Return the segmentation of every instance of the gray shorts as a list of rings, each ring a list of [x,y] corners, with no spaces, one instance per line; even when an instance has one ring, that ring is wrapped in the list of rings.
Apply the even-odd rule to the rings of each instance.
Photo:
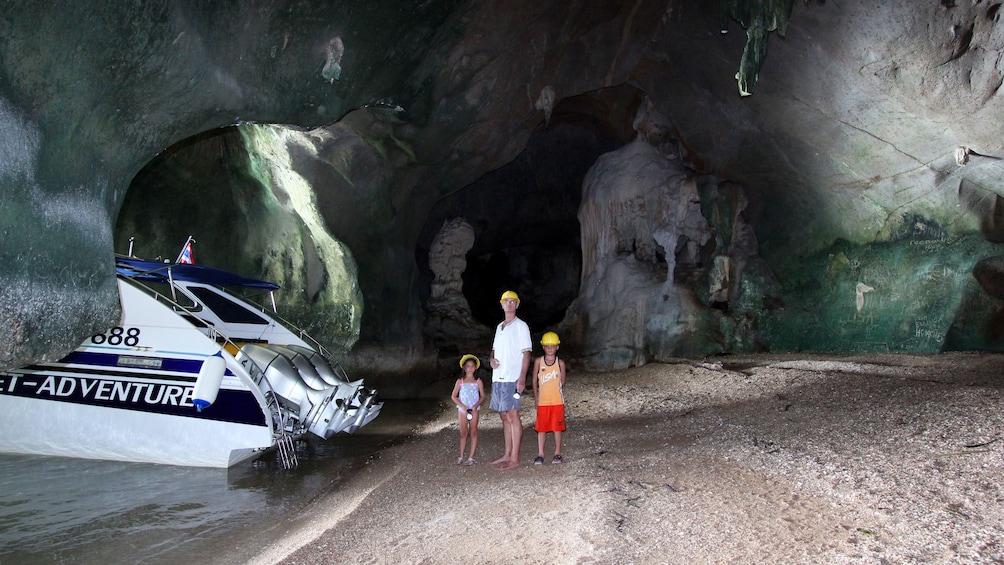
[[[520,410],[520,401],[512,397],[516,391],[517,382],[493,382],[490,406],[491,409],[499,412],[507,412],[511,410]]]

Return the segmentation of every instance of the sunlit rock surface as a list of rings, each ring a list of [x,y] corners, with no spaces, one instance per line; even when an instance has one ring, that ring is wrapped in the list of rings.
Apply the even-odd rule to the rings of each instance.
[[[524,306],[535,335],[560,323],[573,300],[563,352],[580,350],[597,367],[640,363],[665,356],[753,350],[902,351],[1002,347],[1001,300],[972,276],[978,260],[1001,256],[1002,129],[999,4],[955,2],[796,2],[784,39],[772,33],[753,96],[740,97],[735,79],[747,34],[733,21],[724,36],[715,2],[537,3],[507,2],[276,3],[243,6],[199,2],[105,3],[4,2],[0,7],[0,260],[0,326],[0,366],[58,356],[117,318],[110,259],[131,234],[142,244],[183,242],[198,226],[162,235],[114,231],[127,191],[147,190],[132,178],[156,155],[188,138],[195,145],[221,127],[259,121],[307,130],[309,145],[286,138],[287,151],[259,161],[264,172],[282,160],[315,191],[316,210],[271,230],[294,251],[270,253],[263,234],[254,247],[231,247],[228,263],[293,283],[305,317],[333,279],[327,262],[355,263],[358,290],[330,299],[338,320],[327,339],[359,350],[404,374],[427,359],[424,305],[431,293],[430,244],[445,218],[464,217],[476,231],[462,289],[475,319],[487,325],[497,313],[499,279],[528,294]],[[572,242],[577,213],[591,214],[591,199],[557,190],[550,210],[528,198],[564,183],[528,180],[559,173],[568,161],[529,160],[535,131],[565,128],[572,113],[579,128],[596,134],[595,156],[644,143],[671,167],[660,182],[697,194],[699,214],[633,208],[639,228],[632,248],[610,253],[599,224],[581,228],[596,242]],[[609,202],[629,202],[630,179],[658,163],[654,157],[620,173]],[[227,211],[240,200],[232,190],[201,194],[192,204]],[[544,247],[538,210],[561,219],[560,246]],[[633,126],[643,98],[662,117],[636,141]],[[279,204],[286,179],[240,171],[254,178]],[[675,158],[651,134],[670,131]],[[243,150],[219,154],[220,170],[240,158]],[[674,229],[659,229],[659,214],[675,216]],[[531,174],[506,177],[514,162]],[[234,232],[249,220],[233,213]],[[575,161],[568,178],[588,170]]]
[[[128,193],[119,214],[116,230],[118,242],[132,241],[133,254],[140,257],[174,259],[189,235],[195,236],[195,261],[275,282],[283,288],[273,295],[281,315],[338,349],[348,349],[357,339],[364,306],[357,282],[357,267],[349,249],[332,236],[319,212],[312,180],[304,177],[293,167],[299,153],[316,154],[326,137],[278,127],[246,125],[241,128],[229,128],[194,144],[183,144],[158,157],[136,177],[134,184],[142,188]],[[270,295],[255,297],[264,307],[270,307]],[[121,245],[117,252],[126,253],[130,247]]]

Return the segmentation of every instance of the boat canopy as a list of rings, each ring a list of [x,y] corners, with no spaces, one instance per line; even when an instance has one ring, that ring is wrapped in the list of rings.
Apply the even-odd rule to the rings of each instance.
[[[230,272],[199,264],[166,263],[121,256],[116,256],[116,270],[120,275],[137,280],[153,282],[169,283],[171,278],[176,281],[195,282],[221,286],[249,288],[273,291],[281,287],[271,282],[244,277]]]

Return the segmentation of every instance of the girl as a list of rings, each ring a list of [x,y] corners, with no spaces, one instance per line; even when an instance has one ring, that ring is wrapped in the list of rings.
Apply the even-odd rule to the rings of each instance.
[[[485,399],[483,384],[477,372],[480,367],[480,361],[475,355],[467,354],[460,359],[459,364],[463,371],[463,376],[457,379],[451,396],[453,403],[458,407],[458,419],[460,438],[460,455],[454,464],[471,466],[475,464],[474,456],[477,448],[478,434],[479,410]],[[465,460],[464,456],[468,433],[470,437],[470,454]]]

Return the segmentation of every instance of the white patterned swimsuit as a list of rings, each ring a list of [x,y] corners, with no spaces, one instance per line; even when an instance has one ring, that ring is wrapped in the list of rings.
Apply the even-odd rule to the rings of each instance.
[[[461,384],[458,397],[462,404],[469,409],[477,405],[480,399],[478,384],[477,382],[469,383],[466,382]],[[458,412],[464,412],[467,410],[458,407]]]

